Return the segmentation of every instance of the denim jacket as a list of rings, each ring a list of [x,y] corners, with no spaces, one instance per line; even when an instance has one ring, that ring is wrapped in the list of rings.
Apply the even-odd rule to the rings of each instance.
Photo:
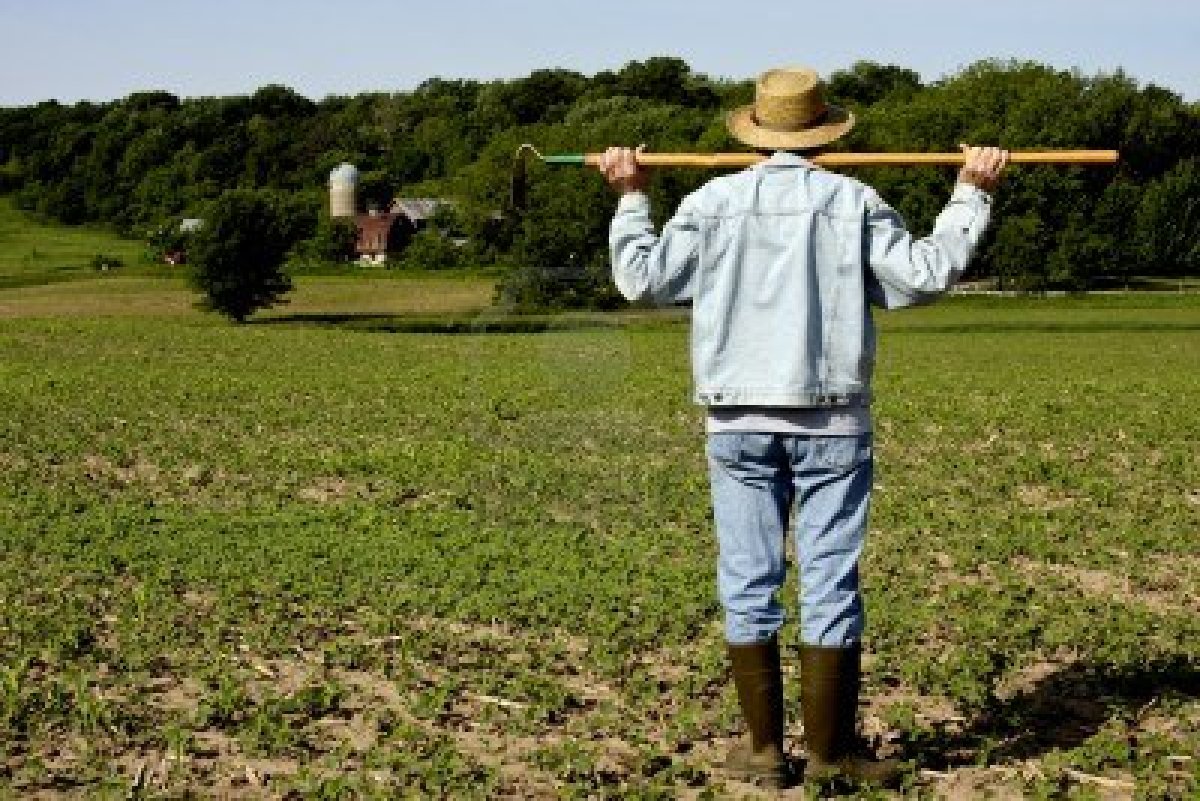
[[[692,365],[696,403],[708,406],[819,407],[867,404],[876,348],[870,305],[891,309],[927,302],[950,287],[962,274],[989,221],[991,196],[970,185],[958,183],[929,236],[917,240],[908,233],[900,217],[871,188],[855,179],[824,171],[795,154],[780,152],[755,167],[712,180],[685,198],[660,235],[655,235],[647,197],[639,192],[623,195],[611,224],[610,243],[613,277],[619,290],[628,300],[692,304]]]

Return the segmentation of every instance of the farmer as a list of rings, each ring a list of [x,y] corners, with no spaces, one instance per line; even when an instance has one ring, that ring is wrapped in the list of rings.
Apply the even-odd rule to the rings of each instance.
[[[1005,150],[964,146],[965,162],[952,193],[928,237],[916,239],[875,191],[857,180],[822,170],[803,158],[851,131],[853,115],[824,101],[818,74],[807,68],[781,68],[758,78],[754,104],[731,112],[726,122],[732,137],[771,156],[755,167],[710,181],[682,201],[675,215],[656,236],[645,191],[649,177],[629,148],[608,148],[598,167],[621,195],[609,236],[616,287],[629,299],[692,303],[691,353],[696,402],[706,407],[711,490],[719,549],[717,576],[732,674],[749,733],[731,751],[725,764],[730,773],[769,787],[784,787],[792,780],[784,751],[783,695],[777,634],[785,612],[775,596],[785,577],[784,538],[790,524],[800,569],[801,701],[808,755],[806,778],[889,783],[901,774],[897,761],[875,759],[855,733],[864,615],[857,568],[867,528],[873,466],[870,385],[876,344],[870,306],[893,309],[931,300],[961,277],[989,221],[992,194],[1009,157]]]

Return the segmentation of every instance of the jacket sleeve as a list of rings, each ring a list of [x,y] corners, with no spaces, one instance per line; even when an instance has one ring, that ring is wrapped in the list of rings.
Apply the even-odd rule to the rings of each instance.
[[[955,186],[949,201],[936,220],[931,235],[916,240],[906,229],[900,216],[872,190],[867,191],[865,252],[867,295],[873,304],[886,309],[898,308],[928,302],[951,287],[963,274],[990,220],[991,196],[970,184],[960,183]]]
[[[611,224],[609,241],[613,278],[620,293],[630,301],[650,300],[660,305],[686,301],[693,299],[700,241],[700,226],[693,196],[684,199],[674,217],[664,227],[661,235],[656,235],[650,216],[649,198],[643,193],[629,193],[622,196]]]

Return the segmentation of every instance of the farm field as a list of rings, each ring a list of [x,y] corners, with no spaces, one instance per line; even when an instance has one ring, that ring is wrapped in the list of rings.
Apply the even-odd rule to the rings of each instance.
[[[492,300],[493,282],[483,278],[393,277],[381,278],[302,276],[295,279],[296,289],[288,295],[288,302],[258,314],[257,320],[299,319],[351,316],[473,314],[482,312]],[[0,292],[0,318],[104,317],[185,317],[194,320],[204,319],[194,308],[198,295],[182,278],[142,277],[103,277],[21,287]]]
[[[0,195],[0,291],[0,318],[63,316],[103,317],[116,316],[165,316],[194,315],[195,292],[187,285],[184,266],[174,268],[148,261],[147,245],[98,228],[60,225],[16,209],[12,197]],[[391,273],[384,269],[347,268],[347,275],[300,275],[295,279],[296,287],[285,304],[260,315],[271,318],[311,315],[338,315],[475,313],[487,307],[492,299],[494,281],[475,275],[460,278],[443,274]],[[99,274],[89,263],[97,254],[117,258],[124,264],[113,274]]]
[[[702,417],[689,401],[685,326],[668,319],[638,316],[626,327],[529,333],[399,334],[353,325],[356,317],[479,313],[491,295],[487,282],[382,280],[377,287],[312,277],[272,321],[237,327],[192,311],[182,284],[137,277],[0,290],[0,739],[0,797],[91,795],[278,797],[754,797],[753,788],[724,780],[715,766],[739,725],[725,667],[714,588]],[[876,399],[877,491],[864,573],[869,613],[864,723],[881,747],[920,764],[911,784],[930,797],[1183,798],[1200,794],[1200,417],[1200,299],[1190,294],[1015,300],[969,298],[883,317]],[[801,752],[794,673],[788,700],[793,753]],[[785,630],[785,663],[796,665],[795,620]]]

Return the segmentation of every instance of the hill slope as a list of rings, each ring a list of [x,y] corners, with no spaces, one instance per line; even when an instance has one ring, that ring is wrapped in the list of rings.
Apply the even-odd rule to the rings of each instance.
[[[134,265],[143,259],[147,245],[139,241],[122,238],[110,232],[88,227],[63,225],[41,220],[16,208],[11,197],[0,196],[0,288],[45,283],[94,273],[88,262],[95,256],[101,254],[119,259],[127,265]]]

